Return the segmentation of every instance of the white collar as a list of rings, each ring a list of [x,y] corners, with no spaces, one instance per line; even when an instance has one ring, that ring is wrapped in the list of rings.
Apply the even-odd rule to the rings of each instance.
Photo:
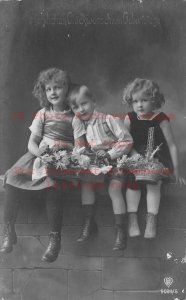
[[[143,120],[141,121],[146,120],[153,120],[156,116],[160,114],[160,112],[156,112],[158,113],[153,114],[151,118],[147,119],[142,119],[144,118],[141,119],[136,113],[137,116],[138,121],[139,120]]]

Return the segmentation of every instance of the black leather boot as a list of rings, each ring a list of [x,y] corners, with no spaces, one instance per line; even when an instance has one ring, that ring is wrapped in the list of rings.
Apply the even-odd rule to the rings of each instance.
[[[127,245],[127,235],[126,231],[125,226],[121,225],[116,225],[116,233],[117,231],[116,239],[113,249],[114,250],[122,250],[126,249]]]
[[[17,243],[17,235],[16,235],[14,223],[9,222],[4,225],[4,229],[2,245],[0,251],[0,253],[4,254],[9,253],[13,250],[13,245]]]
[[[42,261],[49,262],[53,262],[57,259],[61,246],[61,234],[57,232],[50,232],[49,235],[49,244],[45,252],[42,257]]]
[[[98,230],[97,225],[92,219],[92,217],[87,217],[85,218],[85,222],[84,224],[80,235],[78,239],[77,240],[78,242],[82,242],[86,240],[91,236],[98,233]]]

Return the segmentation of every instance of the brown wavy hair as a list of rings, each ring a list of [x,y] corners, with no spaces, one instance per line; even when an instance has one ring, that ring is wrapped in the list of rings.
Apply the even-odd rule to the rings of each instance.
[[[163,104],[164,106],[165,100],[164,96],[161,92],[159,87],[157,83],[151,80],[147,79],[136,78],[136,79],[128,84],[125,88],[123,92],[123,104],[127,103],[128,104],[131,106],[132,105],[133,95],[135,93],[141,90],[143,90],[145,94],[149,96],[154,103],[155,104],[155,108],[160,108]]]
[[[51,105],[47,99],[46,94],[45,87],[48,82],[52,80],[62,83],[63,87],[65,84],[68,88],[68,91],[71,83],[71,82],[70,78],[67,72],[57,68],[50,68],[48,69],[43,71],[39,73],[39,75],[35,83],[33,91],[33,94],[37,100],[38,100],[41,107],[49,109]]]
[[[75,84],[71,84],[67,98],[68,103],[69,105],[73,103],[76,103],[76,101],[79,95],[82,94],[86,97],[87,97],[93,101],[94,103],[95,101],[95,100],[91,92],[87,86],[74,83]]]

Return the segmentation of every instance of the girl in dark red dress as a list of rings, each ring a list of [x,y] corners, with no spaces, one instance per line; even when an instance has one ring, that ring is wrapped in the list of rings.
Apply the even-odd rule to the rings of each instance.
[[[170,126],[169,117],[164,113],[157,110],[164,104],[165,100],[163,95],[160,91],[159,86],[154,82],[150,80],[142,79],[137,78],[125,88],[123,97],[124,103],[128,103],[132,107],[133,111],[128,113],[124,121],[132,136],[134,141],[133,149],[130,155],[134,155],[138,153],[144,156],[148,146],[149,138],[151,136],[154,149],[158,146],[160,146],[160,150],[156,152],[155,158],[157,158],[169,171],[169,176],[173,175],[178,183],[185,183],[184,178],[179,177],[178,160],[177,149]],[[142,182],[146,185],[147,195],[147,214],[146,227],[144,237],[147,238],[154,238],[156,234],[157,213],[158,215],[160,201],[162,180],[160,180],[155,184],[151,184],[146,182]],[[137,216],[138,207],[141,195],[141,184],[135,181],[135,177],[133,174],[129,174],[129,180],[126,195],[127,207],[129,215],[129,236],[133,237],[140,235],[140,230],[138,225]]]

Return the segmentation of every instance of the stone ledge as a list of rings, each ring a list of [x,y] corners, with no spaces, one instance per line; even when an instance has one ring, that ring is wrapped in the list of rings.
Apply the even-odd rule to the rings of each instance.
[[[171,197],[175,196],[180,197],[184,197],[186,193],[186,185],[183,185],[181,188],[178,184],[174,183],[169,183],[165,185],[164,185],[162,191],[163,189],[163,195],[167,196],[171,196]],[[65,204],[68,204],[69,200],[68,198],[69,194],[69,190],[71,192],[70,195],[70,202],[74,202],[74,205],[76,202],[79,206],[80,202],[80,188],[78,187],[74,187],[67,190],[64,190],[65,202]],[[100,198],[104,205],[108,202],[108,195],[107,186],[105,183],[105,187],[96,190],[96,196]],[[3,180],[4,175],[0,175],[0,195],[4,193]],[[1,197],[0,197],[0,201],[2,201]]]

